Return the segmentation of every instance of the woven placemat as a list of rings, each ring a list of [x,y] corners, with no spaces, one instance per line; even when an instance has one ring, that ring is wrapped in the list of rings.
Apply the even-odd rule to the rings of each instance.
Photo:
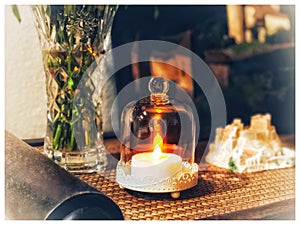
[[[199,176],[198,185],[188,190],[182,191],[180,198],[175,200],[171,198],[169,194],[153,194],[137,192],[121,189],[115,181],[115,170],[106,171],[103,176],[98,173],[81,175],[77,175],[80,179],[93,186],[112,199],[119,206],[123,213],[124,218],[128,220],[188,220],[201,219],[205,218],[257,207],[286,200],[295,198],[295,168],[290,168],[273,170],[247,174],[237,174],[227,170],[210,165],[203,171],[199,172]]]
[[[115,181],[115,165],[110,165],[108,170],[102,174],[98,173],[75,175],[80,179],[92,186],[96,188],[109,197],[119,206],[126,220],[188,220],[203,219],[238,212],[243,210],[254,209],[258,207],[293,199],[295,198],[295,167],[258,172],[254,173],[240,174],[211,165],[204,166],[205,170],[199,171],[199,177],[197,186],[181,192],[180,199],[172,199],[169,194],[156,194],[144,193],[121,189]],[[105,143],[106,148],[113,156],[118,157],[119,151],[119,143],[115,140],[106,140]],[[286,146],[294,148],[294,139],[285,142],[290,144]],[[42,152],[42,147],[37,148]]]

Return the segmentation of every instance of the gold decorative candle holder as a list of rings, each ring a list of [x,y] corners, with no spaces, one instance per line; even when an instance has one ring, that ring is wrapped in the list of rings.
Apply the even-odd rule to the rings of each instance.
[[[175,100],[169,99],[167,93],[169,88],[168,81],[163,78],[152,78],[149,82],[149,86],[150,96],[144,98],[136,102],[129,103],[123,110],[121,121],[121,143],[120,160],[117,166],[116,173],[116,179],[121,187],[136,191],[154,193],[166,193],[170,192],[173,198],[178,198],[180,195],[180,191],[190,188],[196,185],[198,180],[198,165],[194,162],[195,140],[195,124],[192,110],[187,106]]]

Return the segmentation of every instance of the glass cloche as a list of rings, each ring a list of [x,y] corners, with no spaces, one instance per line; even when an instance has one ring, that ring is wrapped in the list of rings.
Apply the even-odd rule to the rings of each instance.
[[[174,99],[170,99],[167,93],[169,89],[169,85],[167,79],[156,77],[150,80],[148,86],[151,95],[136,102],[131,102],[124,108],[121,118],[121,133],[120,160],[117,166],[117,181],[122,187],[137,191],[157,193],[170,192],[174,198],[179,197],[181,191],[192,187],[197,184],[198,166],[194,163],[195,147],[195,123],[192,111],[188,106],[179,102]]]

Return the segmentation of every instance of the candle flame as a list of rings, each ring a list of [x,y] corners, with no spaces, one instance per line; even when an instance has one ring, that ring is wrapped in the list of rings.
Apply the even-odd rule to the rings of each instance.
[[[155,159],[159,159],[161,157],[162,153],[161,149],[163,145],[163,141],[162,137],[158,134],[156,134],[153,141],[154,150],[153,152],[153,156]]]

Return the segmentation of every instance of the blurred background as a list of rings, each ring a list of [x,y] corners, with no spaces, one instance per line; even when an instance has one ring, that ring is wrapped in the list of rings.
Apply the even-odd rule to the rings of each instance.
[[[115,19],[112,35],[112,42],[114,47],[136,40],[163,40],[178,44],[190,49],[206,62],[215,75],[222,89],[225,99],[227,110],[227,122],[231,123],[234,118],[241,118],[244,123],[249,124],[250,116],[256,113],[271,113],[273,123],[280,134],[294,133],[295,101],[295,31],[294,6],[266,5],[207,5],[203,6],[139,6],[121,7]],[[125,68],[116,75],[117,92],[121,90],[127,83],[144,75],[163,76],[175,82],[190,94],[197,108],[201,126],[200,133],[200,138],[205,139],[209,137],[210,129],[210,112],[206,98],[199,87],[187,74],[166,64],[147,62]],[[192,62],[184,56],[162,52],[157,54],[167,62],[172,60],[179,64],[183,63],[193,78],[198,75],[193,73]],[[137,57],[131,55],[127,57]]]
[[[178,44],[191,50],[207,63],[216,77],[223,92],[227,109],[227,123],[231,122],[233,118],[241,118],[245,125],[249,124],[250,116],[256,113],[270,113],[272,117],[272,122],[276,127],[279,134],[289,134],[295,132],[295,6],[289,5],[229,5],[149,6],[131,6],[120,6],[115,18],[112,30],[112,47],[139,40],[163,40]],[[5,6],[5,13],[5,118],[5,128],[19,137],[24,139],[39,138],[43,137],[46,129],[46,97],[41,55],[38,40],[29,6],[19,6],[22,17],[22,24],[18,23],[11,12],[10,6]],[[157,52],[157,57],[164,59],[166,63],[145,62],[131,65],[122,69],[114,77],[113,88],[106,88],[108,96],[116,95],[127,84],[143,76],[163,76],[175,82],[185,90],[192,97],[197,109],[201,126],[200,139],[207,139],[210,132],[210,112],[206,98],[200,88],[191,78],[198,75],[193,73],[193,62],[185,56],[162,52]],[[104,116],[106,137],[113,135],[110,123],[110,112],[111,98],[107,98]],[[171,61],[184,64],[188,74],[167,64]],[[124,57],[139,57],[132,54]]]

